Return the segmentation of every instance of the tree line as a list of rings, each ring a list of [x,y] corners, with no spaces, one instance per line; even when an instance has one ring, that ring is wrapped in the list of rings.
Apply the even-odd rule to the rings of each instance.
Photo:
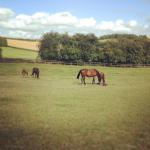
[[[150,64],[150,39],[145,36],[139,36],[132,34],[117,34],[107,35],[100,37],[98,37],[93,34],[89,34],[85,35],[83,34],[79,34],[79,33],[72,36],[68,35],[67,33],[63,34],[62,34],[55,32],[50,32],[45,34],[44,34],[41,40],[41,43],[39,47],[39,56],[44,60],[54,60],[58,61],[77,62],[99,62],[107,64]]]
[[[6,38],[2,37],[0,37],[0,58],[2,58],[2,51],[1,47],[3,46],[7,46],[7,42]]]
[[[62,34],[55,32],[48,32],[50,33],[45,33],[42,37],[40,41],[39,50],[39,56],[40,56],[42,60],[53,60],[57,61],[74,62],[76,63],[91,62],[110,64],[150,64],[150,39],[146,37],[148,36],[139,35],[139,36],[132,34],[118,34],[106,35],[99,37],[98,37],[93,34],[86,34],[88,35],[78,33],[72,36],[67,34],[68,33]],[[0,37],[0,47],[3,46],[7,46],[7,42],[6,38]],[[0,48],[0,57],[2,56],[1,54],[2,50]]]

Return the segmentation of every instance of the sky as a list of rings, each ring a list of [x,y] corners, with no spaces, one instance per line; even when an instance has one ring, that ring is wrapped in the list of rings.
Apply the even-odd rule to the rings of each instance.
[[[20,38],[41,38],[44,33],[48,32],[52,32],[67,33],[71,35],[78,33],[88,34],[89,33],[93,33],[98,36],[109,34],[121,33],[125,34],[150,35],[150,0],[35,0],[0,0],[0,36],[4,36]]]

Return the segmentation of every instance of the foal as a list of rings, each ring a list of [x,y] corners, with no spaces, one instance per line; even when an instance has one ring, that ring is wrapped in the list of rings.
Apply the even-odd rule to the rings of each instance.
[[[23,68],[21,73],[23,77],[29,76],[28,75],[28,71],[27,70]]]

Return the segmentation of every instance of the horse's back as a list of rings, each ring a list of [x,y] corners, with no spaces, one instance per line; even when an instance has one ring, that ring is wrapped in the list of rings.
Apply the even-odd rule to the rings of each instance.
[[[40,72],[39,68],[35,67],[32,69],[32,72],[39,73]]]
[[[97,76],[97,70],[95,69],[82,69],[82,73],[84,76],[91,77]]]
[[[34,66],[32,70],[39,70],[39,68],[35,67]]]

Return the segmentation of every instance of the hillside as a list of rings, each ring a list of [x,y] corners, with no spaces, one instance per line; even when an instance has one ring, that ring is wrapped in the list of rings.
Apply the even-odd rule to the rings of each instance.
[[[6,38],[7,41],[7,45],[11,47],[21,48],[26,49],[38,51],[39,50],[38,45],[39,45],[39,41],[27,40],[18,39]]]
[[[35,60],[37,58],[38,54],[38,52],[36,51],[32,51],[24,49],[18,48],[6,47],[2,47],[2,57],[5,58],[15,58],[26,59]]]

